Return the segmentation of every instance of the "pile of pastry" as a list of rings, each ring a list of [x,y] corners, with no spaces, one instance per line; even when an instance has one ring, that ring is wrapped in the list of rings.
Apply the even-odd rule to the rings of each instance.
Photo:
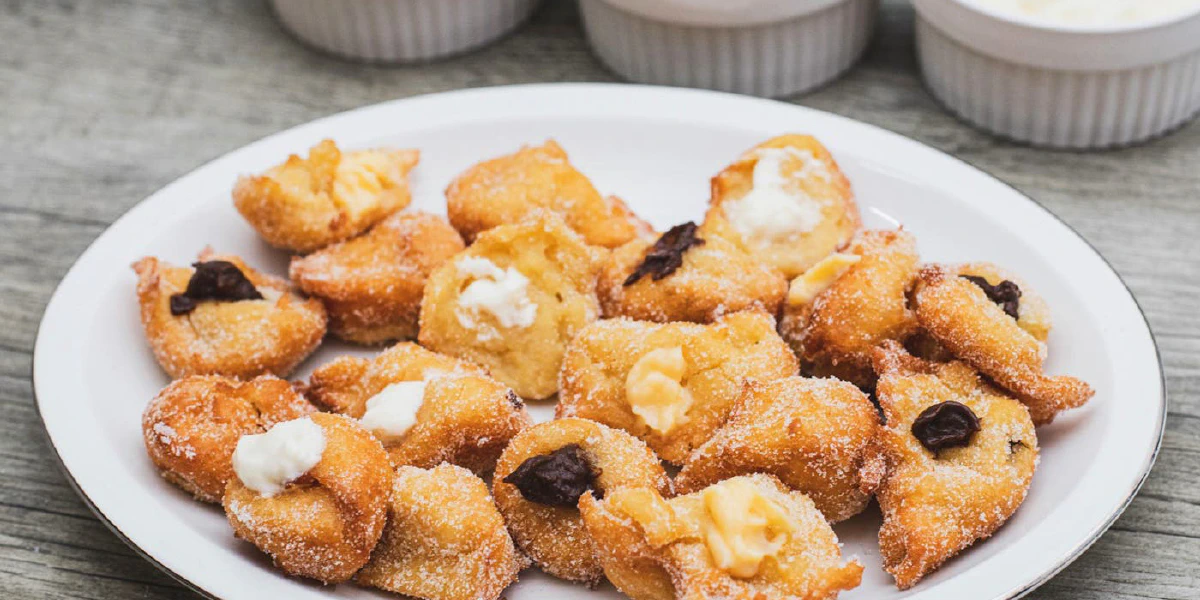
[[[1023,502],[1038,460],[1037,426],[1087,401],[1093,392],[1086,382],[1043,372],[1050,321],[1046,303],[1024,282],[991,263],[922,264],[913,235],[903,230],[863,230],[850,185],[827,150],[812,137],[787,134],[753,147],[715,177],[705,220],[656,232],[617,198],[603,196],[553,141],[476,164],[458,176],[445,191],[448,217],[405,210],[417,151],[382,148],[344,152],[329,140],[260,174],[241,178],[232,191],[235,207],[268,243],[292,254],[287,280],[260,272],[237,257],[206,250],[188,267],[148,257],[134,265],[144,331],[158,362],[175,379],[152,400],[142,416],[147,453],[166,479],[202,501],[221,504],[236,535],[264,551],[283,572],[331,584],[347,581],[429,600],[495,600],[528,567],[592,587],[606,579],[632,599],[823,599],[859,585],[863,566],[844,557],[831,525],[858,514],[875,498],[884,514],[879,540],[884,566],[903,590],[1003,524]],[[329,335],[360,345],[392,344],[373,358],[343,357],[316,367],[306,382],[283,380]],[[555,419],[534,425],[525,402],[556,402]]]

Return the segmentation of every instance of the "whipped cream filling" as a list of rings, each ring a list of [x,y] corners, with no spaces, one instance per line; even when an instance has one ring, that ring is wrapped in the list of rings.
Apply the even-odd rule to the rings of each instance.
[[[404,381],[389,385],[367,401],[366,410],[360,420],[362,426],[383,441],[394,441],[405,435],[417,421],[416,415],[423,401],[427,381]]]
[[[284,490],[287,484],[301,477],[315,466],[321,460],[326,443],[323,429],[309,418],[305,417],[275,425],[265,433],[245,435],[239,439],[232,458],[235,474],[245,486],[265,496],[273,496]]]

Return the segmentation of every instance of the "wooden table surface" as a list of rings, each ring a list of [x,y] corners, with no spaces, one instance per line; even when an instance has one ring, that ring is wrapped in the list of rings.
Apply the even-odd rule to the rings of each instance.
[[[347,64],[300,47],[277,26],[264,3],[245,0],[0,0],[0,411],[0,595],[4,598],[192,598],[196,596],[143,560],[98,522],[69,486],[53,459],[34,406],[30,380],[32,347],[42,311],[58,281],[85,247],[112,221],[155,190],[205,162],[270,133],[338,111],[414,94],[509,83],[614,80],[589,53],[572,1],[550,0],[520,32],[480,52],[434,64],[399,69]],[[1069,223],[1102,252],[1131,287],[1153,326],[1165,365],[1171,408],[1161,455],[1142,492],[1112,528],[1086,554],[1029,597],[1064,600],[1091,598],[1200,598],[1200,292],[1200,125],[1194,124],[1153,143],[1127,150],[1085,154],[1036,151],[993,139],[953,120],[928,96],[917,75],[912,40],[913,15],[907,2],[885,1],[878,38],[863,62],[843,79],[795,102],[876,124],[959,156],[1022,189]]]

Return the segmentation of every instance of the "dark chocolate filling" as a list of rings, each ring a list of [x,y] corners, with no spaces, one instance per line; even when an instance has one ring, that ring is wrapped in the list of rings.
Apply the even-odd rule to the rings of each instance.
[[[254,300],[263,299],[262,295],[236,265],[228,261],[215,260],[193,263],[195,269],[184,292],[170,297],[170,309],[172,314],[177,316],[189,313],[196,308],[198,302],[206,300],[229,301]]]
[[[1017,284],[1009,280],[1004,280],[993,287],[985,278],[972,275],[961,275],[961,277],[971,282],[982,289],[990,300],[1001,307],[1005,313],[1015,319],[1019,318],[1019,300],[1022,294]]]
[[[945,401],[926,408],[913,423],[911,431],[924,447],[935,453],[946,448],[967,446],[976,432],[980,430],[980,422],[978,418],[968,406],[954,401]]]
[[[682,265],[683,254],[691,247],[705,245],[705,240],[696,237],[697,226],[692,222],[688,222],[673,227],[661,236],[647,252],[642,262],[624,282],[624,286],[632,285],[647,275],[651,276],[654,281],[658,281],[670,275]]]
[[[587,459],[581,447],[576,444],[570,444],[548,454],[530,457],[502,481],[515,486],[524,498],[529,501],[551,506],[574,508],[583,494],[593,490],[597,496],[603,496],[595,486],[596,479],[601,473]]]

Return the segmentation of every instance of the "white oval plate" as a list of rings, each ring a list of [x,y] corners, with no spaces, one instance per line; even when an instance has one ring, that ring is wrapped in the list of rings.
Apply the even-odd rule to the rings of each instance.
[[[899,135],[833,115],[781,103],[710,92],[615,85],[538,85],[465,91],[394,101],[329,117],[274,135],[220,158],[169,185],[131,210],[95,241],[66,276],[46,309],[35,349],[34,381],[38,406],[53,446],[78,490],[119,536],[175,577],[207,595],[225,600],[264,598],[380,597],[380,593],[346,585],[324,588],[281,575],[250,545],[235,540],[220,510],[197,503],[159,477],[145,455],[139,426],[143,406],[168,380],[156,364],[141,334],[130,263],[147,254],[184,264],[207,244],[279,274],[286,274],[286,256],[265,246],[232,208],[229,191],[238,174],[259,171],[329,136],[348,148],[390,144],[423,152],[414,180],[414,208],[444,212],[443,188],[454,175],[474,163],[553,136],[603,192],[618,194],[659,229],[703,215],[710,177],[754,143],[784,132],[813,133],[830,148],[853,184],[868,227],[892,227],[899,223],[916,234],[924,260],[990,260],[1016,270],[1046,297],[1055,315],[1048,369],[1081,376],[1098,390],[1092,403],[1039,430],[1043,458],[1024,506],[994,537],[957,557],[906,594],[898,592],[881,569],[875,534],[880,518],[875,510],[836,527],[848,555],[857,555],[867,567],[862,586],[842,598],[997,599],[1018,597],[1056,573],[1088,547],[1127,505],[1152,465],[1162,433],[1166,403],[1156,347],[1138,306],[1116,274],[1094,250],[1062,222],[1019,192],[969,165]],[[619,598],[615,591],[590,592],[528,570],[506,596],[512,600]],[[327,343],[296,377],[341,353],[365,351]],[[535,407],[539,417],[548,419],[550,407]]]

